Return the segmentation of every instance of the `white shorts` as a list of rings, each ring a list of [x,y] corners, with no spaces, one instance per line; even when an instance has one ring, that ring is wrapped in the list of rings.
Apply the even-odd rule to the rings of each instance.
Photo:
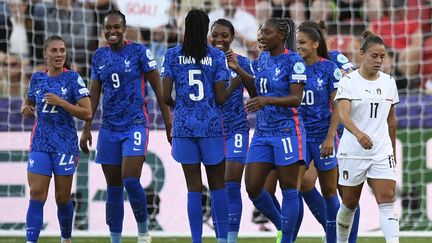
[[[355,186],[359,185],[364,182],[367,178],[378,179],[387,179],[396,181],[396,175],[395,171],[396,163],[392,156],[388,155],[386,158],[378,159],[365,159],[343,158],[338,159],[339,168],[338,166],[339,174],[339,184],[345,186]]]

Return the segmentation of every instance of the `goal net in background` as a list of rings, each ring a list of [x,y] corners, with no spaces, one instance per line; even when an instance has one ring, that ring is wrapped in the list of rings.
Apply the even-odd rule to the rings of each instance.
[[[345,54],[355,65],[359,64],[358,48],[364,28],[372,28],[377,33],[382,33],[390,52],[386,59],[385,70],[396,78],[399,88],[400,102],[397,106],[398,127],[398,183],[397,198],[401,230],[432,232],[432,39],[432,4],[430,0],[335,1],[280,1],[238,0],[237,9],[240,25],[234,24],[238,32],[236,42],[233,47],[237,52],[254,59],[258,53],[255,44],[257,27],[269,16],[292,17],[297,24],[306,19],[326,21],[331,42],[329,49],[335,49]],[[95,48],[105,44],[101,29],[104,12],[113,7],[118,7],[127,15],[128,29],[127,38],[148,45],[159,65],[167,48],[178,44],[182,37],[183,20],[186,12],[193,7],[213,11],[210,16],[216,16],[220,1],[186,0],[127,0],[118,0],[95,6],[94,1],[72,1],[70,6],[62,5],[61,1],[32,1],[11,0],[0,2],[0,206],[0,233],[24,234],[26,210],[29,196],[26,174],[29,141],[34,119],[23,120],[19,111],[32,71],[44,69],[42,50],[43,41],[51,34],[59,34],[67,41],[69,58],[75,69],[89,82],[91,57]],[[166,141],[163,121],[151,88],[146,87],[147,107],[150,119],[150,133],[149,150],[141,181],[146,188],[151,230],[163,234],[188,234],[189,229],[186,220],[186,189],[181,168],[170,156],[170,145]],[[104,222],[106,191],[105,180],[100,167],[94,164],[94,150],[89,156],[81,154],[72,190],[75,209],[74,232],[83,232],[91,235],[109,232]],[[365,187],[361,203],[362,210],[360,232],[369,233],[379,230],[378,210],[370,190]],[[241,229],[245,234],[257,234],[273,227],[255,212],[243,188],[243,198],[244,210]],[[44,232],[57,234],[58,230],[53,184],[51,186],[44,213]],[[323,234],[322,229],[310,213],[305,213],[301,234],[315,235]],[[210,232],[212,226],[208,193],[204,193],[203,204],[205,231]],[[126,204],[124,230],[126,234],[135,234],[136,226],[131,210]],[[101,112],[99,108],[93,122],[93,151],[97,140],[97,131],[101,122]],[[250,114],[251,124],[254,124],[255,114]],[[82,122],[76,121],[77,128],[81,130]]]

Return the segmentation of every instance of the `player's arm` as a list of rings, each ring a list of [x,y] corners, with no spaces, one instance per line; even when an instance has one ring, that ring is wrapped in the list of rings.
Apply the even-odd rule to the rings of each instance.
[[[79,100],[78,99],[77,105],[72,104],[56,95],[52,93],[48,93],[44,95],[45,103],[52,105],[54,105],[60,107],[73,116],[74,116],[82,120],[89,121],[91,120],[92,116],[92,112],[90,103],[90,99],[88,97],[84,97]]]
[[[389,130],[389,134],[391,139],[392,144],[393,152],[394,159],[396,159],[396,138],[397,124],[397,120],[396,116],[395,107],[393,104],[390,109],[389,114],[387,120]]]
[[[175,104],[175,100],[171,97],[173,86],[173,79],[170,77],[166,76],[162,78],[163,90],[163,99],[165,104],[170,107],[174,108]]]
[[[34,115],[35,105],[27,96],[26,97],[22,106],[22,108],[21,112],[24,117],[25,118],[27,119]]]
[[[250,112],[254,112],[260,109],[266,105],[271,105],[283,107],[298,107],[301,103],[303,94],[304,86],[302,83],[290,83],[290,91],[291,89],[290,95],[282,97],[266,96],[258,96],[251,99],[246,102],[246,109]]]
[[[217,104],[221,105],[227,101],[231,96],[234,90],[240,87],[241,80],[238,76],[236,77],[231,79],[229,85],[226,89],[225,86],[225,81],[216,81],[214,84],[215,95],[215,99]]]
[[[152,88],[156,96],[158,104],[162,114],[164,121],[167,134],[167,138],[170,143],[171,143],[171,134],[172,124],[169,107],[165,104],[163,96],[163,91],[161,85],[160,75],[158,71],[156,69],[149,72],[145,73],[146,79],[149,81]]]
[[[100,80],[92,80],[91,82],[90,89],[90,93],[91,113],[92,115],[90,119],[84,123],[82,134],[80,140],[80,147],[83,152],[87,154],[89,153],[88,144],[92,147],[92,138],[90,130],[92,121],[97,109],[102,89],[102,84]]]
[[[337,102],[333,102],[332,105],[332,111],[329,129],[327,133],[326,139],[324,141],[321,147],[321,156],[325,158],[331,155],[333,155],[334,145],[334,139],[338,125],[339,125],[340,120]],[[334,99],[336,95],[336,90],[330,94],[330,101],[334,101]]]
[[[254,84],[254,77],[245,71],[239,64],[236,55],[232,50],[227,50],[226,55],[227,59],[229,68],[230,68],[239,75],[244,84],[246,89],[248,92],[250,97],[256,97],[257,95],[256,90]]]
[[[351,100],[345,99],[340,99],[337,101],[337,105],[339,109],[339,111],[340,119],[346,129],[357,138],[357,140],[364,149],[371,149],[373,145],[373,143],[370,137],[359,129],[357,127],[354,123],[350,115],[351,111]]]

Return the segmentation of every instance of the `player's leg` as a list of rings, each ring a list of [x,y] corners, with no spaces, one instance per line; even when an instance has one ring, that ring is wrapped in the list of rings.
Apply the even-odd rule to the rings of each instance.
[[[249,137],[248,133],[238,133],[227,137],[226,140],[225,186],[228,197],[228,219],[229,223],[228,234],[228,242],[233,243],[237,242],[238,234],[241,220],[242,212],[241,183],[248,146]]]
[[[296,225],[294,229],[292,241],[295,242],[297,238],[302,222],[304,214],[304,211],[303,198],[301,193],[298,194],[299,207],[297,220]],[[299,173],[297,183],[297,188],[299,191],[299,193],[302,186],[304,177],[306,172],[309,170],[307,166],[305,165],[303,165],[299,167]]]
[[[339,165],[338,169],[339,173],[339,184],[342,189],[343,198],[342,199],[342,203],[338,211],[336,219],[336,224],[337,243],[343,243],[348,242],[348,240],[353,222],[355,213],[358,206],[359,201],[364,181],[366,180],[366,175],[367,171],[370,166],[371,162],[370,160],[353,159],[338,159]]]
[[[359,204],[355,212],[354,219],[352,225],[351,230],[348,241],[350,243],[356,243],[357,241],[359,225],[359,224],[361,209]],[[337,187],[338,192],[341,198],[343,198],[342,186],[338,184]]]
[[[147,150],[148,138],[148,129],[141,127],[137,127],[135,128],[123,133],[122,150],[122,161],[121,174],[124,187],[128,195],[129,201],[137,223],[138,233],[138,243],[146,243],[151,242],[151,239],[148,228],[148,219],[146,195],[145,191],[140,182],[141,173]]]
[[[47,197],[52,171],[52,162],[50,157],[48,153],[40,152],[30,152],[28,161],[27,172],[28,170],[27,176],[30,189],[30,197],[29,204],[26,217],[26,241],[31,243],[38,242],[39,234],[42,228],[43,222],[43,208]]]
[[[392,156],[390,156],[386,159],[378,160],[373,164],[368,172],[367,176],[369,185],[372,189],[379,207],[380,224],[385,237],[387,243],[395,243],[399,242],[399,225],[398,218],[395,212],[394,206],[395,194],[396,181],[395,166],[395,162]]]
[[[228,202],[227,193],[225,189],[225,182],[224,178],[225,174],[225,155],[224,151],[225,145],[224,137],[213,137],[211,138],[198,138],[199,144],[202,157],[202,161],[205,166],[211,198],[212,210],[216,230],[217,228],[217,237],[218,243],[223,243],[227,242],[228,234]]]
[[[61,238],[62,242],[69,243],[71,239],[72,226],[74,209],[71,199],[71,190],[73,178],[73,174],[75,173],[75,169],[78,162],[78,156],[69,154],[51,154],[52,160],[53,161],[55,189],[55,196],[58,209],[57,214],[58,219],[61,231]]]
[[[120,243],[122,240],[122,229],[124,214],[123,185],[121,173],[122,152],[120,140],[120,133],[101,128],[99,131],[97,146],[96,163],[101,164],[102,169],[104,174],[107,186],[106,213],[106,224],[109,226],[111,243]]]
[[[188,192],[187,199],[187,209],[190,228],[191,231],[192,243],[202,243],[202,222],[203,218],[202,207],[202,182],[200,160],[201,162],[201,156],[197,140],[193,138],[178,138],[174,137],[172,141],[172,153],[173,157],[177,162],[181,163],[186,182]]]

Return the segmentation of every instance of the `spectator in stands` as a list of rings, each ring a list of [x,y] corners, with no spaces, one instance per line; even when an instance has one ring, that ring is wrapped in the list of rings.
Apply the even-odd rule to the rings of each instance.
[[[256,42],[256,34],[258,29],[258,25],[257,21],[255,17],[249,13],[243,10],[238,8],[238,4],[239,0],[219,0],[220,8],[211,11],[208,15],[210,19],[210,26],[218,19],[223,18],[229,20],[233,25],[236,31],[235,35],[235,39],[230,47],[234,50],[233,51],[244,56],[247,56],[247,52],[250,50],[257,52],[255,48]]]
[[[30,11],[29,2],[25,0],[11,0],[7,2],[5,10],[0,12],[0,17],[2,20],[0,26],[0,39],[5,41],[0,43],[0,51],[7,53],[13,53],[18,55],[22,58],[29,58],[30,63],[36,65],[44,63],[43,58],[43,45],[44,37],[42,33],[43,29],[43,25],[41,22],[33,20],[30,15]]]
[[[2,65],[2,75],[4,88],[3,92],[6,92],[0,96],[11,97],[16,97],[21,98],[25,96],[25,87],[27,87],[29,82],[29,76],[24,72],[29,69],[25,68],[26,62],[17,55],[13,54],[9,54],[4,56],[0,62],[0,65]]]
[[[327,21],[333,19],[336,13],[336,6],[335,2],[331,1],[323,0],[314,0],[311,5],[310,10],[310,20],[316,22],[323,20]]]
[[[390,11],[385,15],[383,17],[372,22],[369,28],[376,34],[381,36],[386,46],[393,49],[394,53],[394,62],[397,66],[397,69],[401,76],[405,76],[407,80],[407,88],[411,89],[414,88],[418,88],[419,80],[418,74],[420,69],[420,65],[421,51],[423,43],[423,37],[421,28],[418,20],[411,20],[406,18],[405,1],[403,0],[393,0]]]
[[[70,57],[75,70],[81,74],[88,76],[86,68],[90,63],[91,55],[97,46],[97,32],[95,15],[93,11],[85,8],[74,0],[56,0],[52,2],[44,2],[36,3],[34,11],[35,17],[39,20],[44,21],[45,28],[44,32],[45,36],[50,36],[56,34],[61,35],[64,39],[67,47],[71,49]]]
[[[297,1],[274,0],[272,0],[271,3],[273,11],[272,13],[272,17],[291,18],[294,22],[297,25],[306,20],[307,20],[308,16],[308,1],[303,0]]]

